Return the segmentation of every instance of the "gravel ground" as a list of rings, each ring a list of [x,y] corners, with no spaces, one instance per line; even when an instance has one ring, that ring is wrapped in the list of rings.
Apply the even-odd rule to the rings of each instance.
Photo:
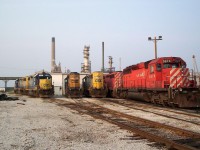
[[[55,150],[59,149],[80,150],[86,149],[87,150],[103,149],[108,150],[114,149],[125,150],[152,150],[163,149],[162,147],[158,147],[153,143],[146,140],[138,137],[132,133],[123,130],[116,126],[108,123],[101,120],[95,119],[89,116],[81,114],[75,111],[65,107],[61,107],[54,104],[46,102],[45,99],[36,98],[32,98],[25,96],[20,96],[20,100],[14,101],[0,101],[0,149],[3,150],[15,149],[32,150]],[[65,99],[69,101],[72,99]]]

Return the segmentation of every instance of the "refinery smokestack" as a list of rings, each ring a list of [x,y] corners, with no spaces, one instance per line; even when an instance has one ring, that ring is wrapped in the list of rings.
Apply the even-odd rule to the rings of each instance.
[[[102,42],[102,72],[104,72],[104,42]]]
[[[51,61],[51,72],[53,72],[55,65],[55,37],[52,37],[52,51],[51,56],[52,54]]]

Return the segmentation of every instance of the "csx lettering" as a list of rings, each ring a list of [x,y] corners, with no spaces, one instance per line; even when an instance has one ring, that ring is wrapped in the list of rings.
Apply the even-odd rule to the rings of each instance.
[[[95,79],[95,82],[101,82],[101,79]]]

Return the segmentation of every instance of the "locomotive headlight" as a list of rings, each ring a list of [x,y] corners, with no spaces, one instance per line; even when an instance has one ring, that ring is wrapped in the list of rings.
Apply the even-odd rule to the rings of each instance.
[[[182,91],[182,88],[180,88],[179,91]]]

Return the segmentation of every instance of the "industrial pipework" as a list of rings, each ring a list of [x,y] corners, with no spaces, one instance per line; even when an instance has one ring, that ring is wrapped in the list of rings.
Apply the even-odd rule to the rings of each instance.
[[[81,70],[82,73],[91,73],[91,63],[89,59],[89,52],[90,46],[84,46],[83,54],[84,56],[84,63],[82,63]]]

